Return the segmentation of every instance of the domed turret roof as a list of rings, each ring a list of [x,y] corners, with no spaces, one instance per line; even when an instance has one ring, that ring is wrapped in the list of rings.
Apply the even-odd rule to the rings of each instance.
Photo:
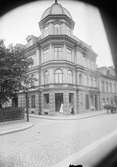
[[[62,5],[57,2],[56,2],[52,5],[50,6],[52,7],[47,8],[42,15],[41,20],[42,20],[49,15],[66,15],[70,18],[72,19],[72,17],[69,11],[63,7],[62,6]]]

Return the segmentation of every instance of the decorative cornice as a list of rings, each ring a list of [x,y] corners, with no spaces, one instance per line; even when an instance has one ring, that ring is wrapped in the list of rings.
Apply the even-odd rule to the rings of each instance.
[[[67,35],[63,34],[59,34],[61,35],[49,35],[40,40],[39,42],[40,46],[41,44],[51,40],[51,41],[54,40],[61,40],[68,41],[74,44],[74,47],[77,43],[77,41],[71,37]]]
[[[47,16],[39,22],[40,29],[41,28],[43,28],[43,25],[47,23],[48,20],[53,19],[65,19],[69,24],[72,30],[74,28],[75,22],[70,18],[66,15],[64,14],[58,14],[54,15],[50,14]]]

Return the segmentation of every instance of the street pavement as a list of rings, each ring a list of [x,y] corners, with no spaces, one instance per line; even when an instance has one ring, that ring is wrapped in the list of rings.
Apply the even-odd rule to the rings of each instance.
[[[16,133],[7,134],[2,136],[0,136],[0,167],[50,167],[54,165],[63,160],[69,156],[79,151],[96,140],[101,138],[111,133],[116,130],[117,130],[117,114],[104,114],[99,116],[88,118],[83,119],[67,120],[54,120],[34,118],[31,118],[30,121],[33,125],[33,127],[24,131],[20,131]]]

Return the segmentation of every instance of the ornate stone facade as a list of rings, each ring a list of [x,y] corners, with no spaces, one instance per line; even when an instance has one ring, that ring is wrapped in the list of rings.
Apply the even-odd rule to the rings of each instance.
[[[97,55],[92,49],[92,48],[78,38],[73,35],[73,30],[75,24],[69,11],[61,5],[55,1],[56,2],[44,12],[39,23],[39,25],[41,32],[41,36],[37,37],[31,35],[27,37],[27,45],[26,43],[24,54],[28,57],[33,59],[33,64],[30,68],[28,72],[29,74],[34,76],[37,80],[34,84],[35,88],[33,89],[29,89],[29,107],[30,111],[39,114],[44,114],[55,115],[60,113],[67,114],[75,114],[92,110],[98,110],[102,108],[102,100],[105,95],[100,85],[103,79],[112,81],[116,84],[116,80],[111,77],[111,79],[103,75],[97,67],[96,64],[96,59]],[[18,101],[19,106],[24,106],[25,102],[23,93],[19,93]],[[115,96],[115,91],[113,95]]]

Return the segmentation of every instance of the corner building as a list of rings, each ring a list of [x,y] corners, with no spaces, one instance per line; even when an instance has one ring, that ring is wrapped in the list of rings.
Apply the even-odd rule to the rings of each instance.
[[[92,48],[75,36],[73,34],[75,24],[69,11],[56,1],[47,9],[46,9],[41,18],[39,25],[42,34],[38,37],[31,35],[27,37],[27,45],[26,43],[24,54],[28,57],[33,59],[33,65],[30,66],[28,73],[34,76],[37,80],[33,84],[34,88],[29,90],[29,108],[31,113],[42,114],[55,115],[60,113],[67,114],[75,114],[88,111],[93,108],[98,111],[100,104],[98,81],[97,82],[98,77],[96,65],[96,59],[97,55],[92,49]],[[18,106],[25,106],[25,98],[23,93],[19,93],[18,102]]]

